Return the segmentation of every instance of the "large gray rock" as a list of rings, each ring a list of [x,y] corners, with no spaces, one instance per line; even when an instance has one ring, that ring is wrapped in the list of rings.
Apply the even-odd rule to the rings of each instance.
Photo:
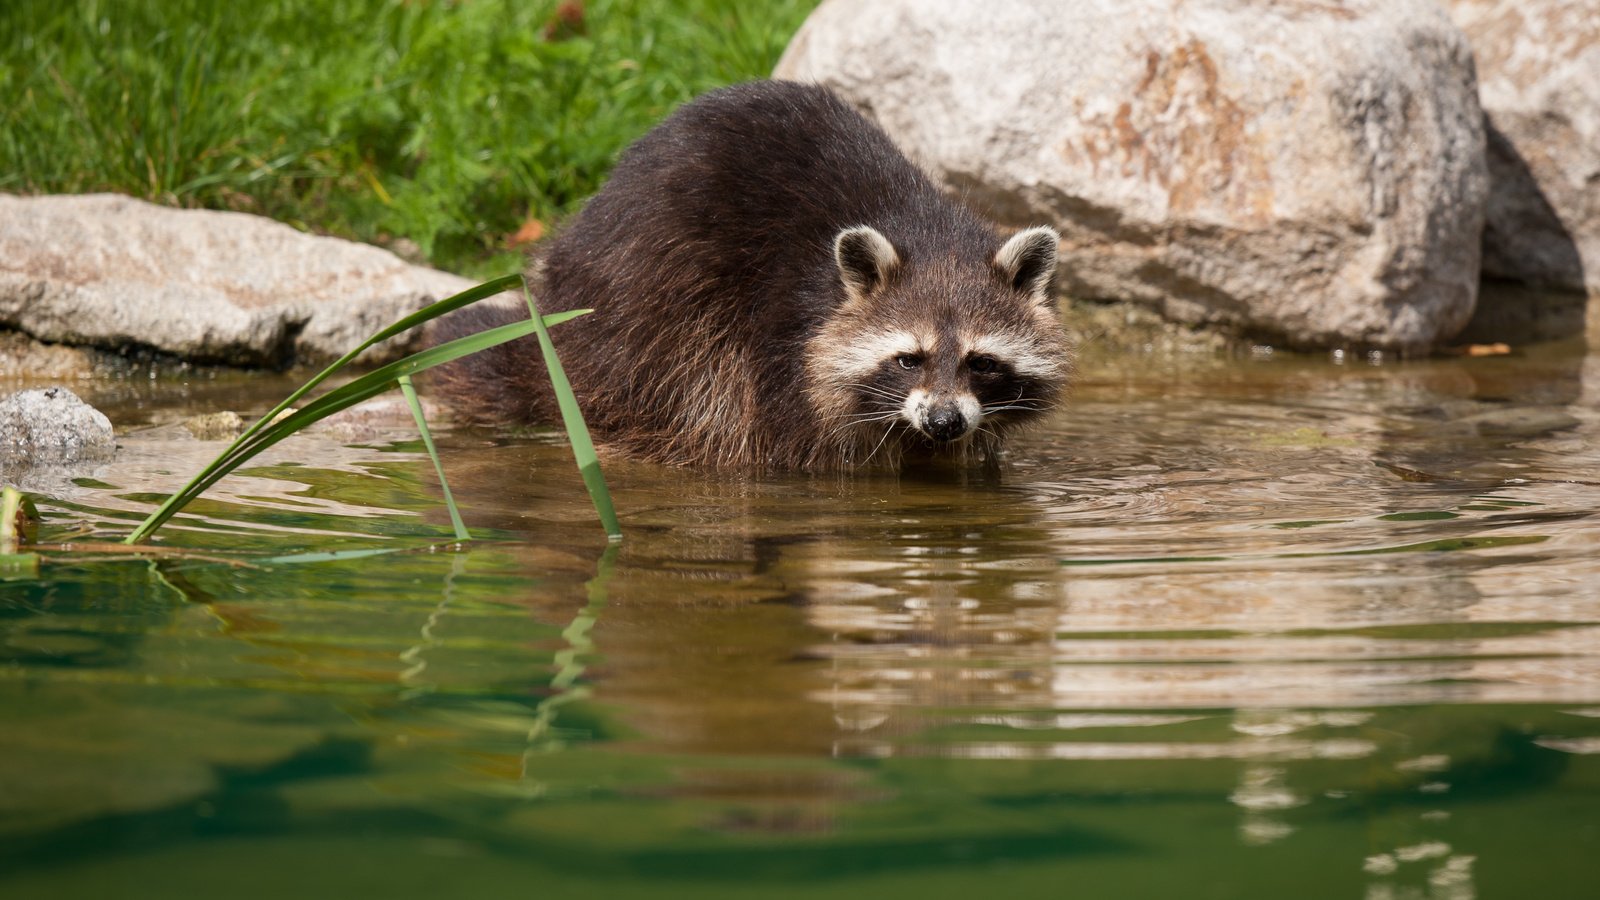
[[[1595,0],[1446,0],[1453,18],[1467,34],[1477,58],[1481,101],[1488,116],[1490,195],[1484,242],[1484,274],[1556,288],[1600,294],[1600,3]]]
[[[117,195],[18,197],[0,195],[0,323],[46,341],[107,347],[145,346],[198,361],[252,364],[278,363],[292,357],[309,363],[335,358],[386,325],[429,302],[462,291],[472,283],[455,276],[406,263],[387,251],[353,242],[304,234],[275,221],[239,213],[171,209]],[[416,344],[414,337],[397,339],[368,357],[370,362],[397,356]]]
[[[1063,231],[1063,288],[1080,297],[1139,301],[1178,321],[1221,325],[1305,346],[1357,344],[1419,349],[1451,336],[1468,321],[1475,302],[1486,185],[1483,130],[1470,53],[1464,38],[1432,0],[1345,0],[1341,3],[1153,0],[964,0],[827,1],[812,14],[782,58],[774,75],[830,85],[870,115],[950,189],[1011,224],[1046,221]]]
[[[56,465],[108,458],[115,448],[112,426],[106,416],[63,387],[20,391],[0,399],[0,473],[12,469]]]

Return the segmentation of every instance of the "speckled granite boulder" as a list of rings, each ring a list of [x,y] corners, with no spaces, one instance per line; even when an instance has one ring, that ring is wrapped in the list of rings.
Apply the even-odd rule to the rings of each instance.
[[[109,347],[144,346],[196,361],[250,365],[331,360],[406,313],[472,285],[459,277],[409,264],[383,249],[338,239],[307,235],[275,221],[240,213],[170,209],[126,197],[105,195],[0,197],[0,324],[49,342]],[[400,355],[416,343],[416,337],[404,336],[372,351],[366,359],[374,362]]]
[[[1468,321],[1475,303],[1487,182],[1482,119],[1468,43],[1433,0],[1346,0],[1340,3],[1182,2],[1178,0],[1013,0],[827,1],[815,11],[780,60],[775,76],[828,84],[864,111],[951,190],[1005,222],[1049,222],[1063,231],[1061,286],[1080,298],[1138,301],[1182,322],[1219,325],[1300,346],[1361,344],[1419,350],[1451,336]]]
[[[106,416],[63,387],[20,391],[0,399],[0,473],[16,468],[63,464],[107,458],[114,453],[115,445],[111,423]]]

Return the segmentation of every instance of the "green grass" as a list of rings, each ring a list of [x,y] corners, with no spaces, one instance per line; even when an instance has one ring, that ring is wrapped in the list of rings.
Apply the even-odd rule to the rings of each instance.
[[[407,238],[435,265],[479,276],[515,269],[506,239],[530,216],[548,225],[571,213],[600,186],[618,152],[681,102],[716,86],[766,75],[815,0],[589,0],[583,35],[546,39],[557,0],[301,0],[266,0],[246,5],[200,0],[2,0],[0,19],[0,190],[24,193],[117,191],[177,206],[235,209],[271,216],[305,229],[384,244]]]

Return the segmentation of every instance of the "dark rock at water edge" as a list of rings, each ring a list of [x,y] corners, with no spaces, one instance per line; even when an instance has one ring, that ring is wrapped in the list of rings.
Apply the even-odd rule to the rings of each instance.
[[[1592,0],[1446,0],[1450,13],[1470,41],[1477,64],[1481,101],[1487,120],[1490,191],[1484,241],[1484,271],[1487,276],[1569,291],[1600,294],[1600,4]]]

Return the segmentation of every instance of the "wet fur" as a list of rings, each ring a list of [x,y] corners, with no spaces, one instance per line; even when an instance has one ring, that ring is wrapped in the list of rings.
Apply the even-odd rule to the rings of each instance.
[[[592,431],[604,444],[637,457],[668,464],[819,470],[865,464],[895,465],[908,455],[991,456],[1005,432],[1053,405],[1066,375],[1066,348],[1054,310],[1033,284],[1008,284],[1016,273],[996,265],[1003,241],[993,229],[947,198],[873,125],[823,88],[784,82],[756,82],[712,92],[681,109],[623,153],[608,184],[550,244],[530,271],[543,313],[591,306],[597,312],[553,329],[554,339]],[[842,383],[828,366],[866,330],[901,327],[947,342],[989,327],[1027,336],[1056,369],[978,400],[1001,410],[970,436],[941,447],[876,412],[893,371]],[[529,337],[446,367],[436,384],[459,418],[486,424],[554,423],[559,420],[537,344]],[[850,286],[834,246],[841,230],[866,224],[892,241],[897,262],[876,285]],[[447,338],[525,317],[526,309],[469,308],[444,324]]]

